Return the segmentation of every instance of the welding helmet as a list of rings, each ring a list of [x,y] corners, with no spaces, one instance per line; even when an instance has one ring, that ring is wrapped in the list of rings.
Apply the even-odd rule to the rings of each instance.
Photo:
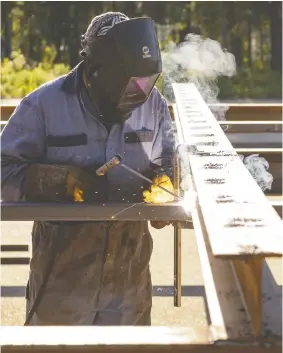
[[[104,105],[107,110],[119,116],[120,123],[129,117],[134,109],[146,102],[162,70],[161,57],[157,38],[154,23],[151,18],[144,18],[124,19],[107,29],[106,33],[102,31],[103,35],[99,35],[100,31],[89,46],[89,50],[86,56],[87,69],[86,74],[87,88],[90,95],[95,101],[97,97],[103,95],[107,101]]]

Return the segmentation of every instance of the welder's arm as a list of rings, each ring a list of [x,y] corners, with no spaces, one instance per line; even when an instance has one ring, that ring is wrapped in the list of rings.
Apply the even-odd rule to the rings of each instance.
[[[24,186],[26,171],[31,163],[35,163],[42,158],[45,152],[45,124],[44,119],[39,109],[25,97],[16,108],[2,132],[1,139],[1,172],[2,174],[1,181],[2,201],[26,201],[26,194]]]
[[[94,192],[93,183],[90,173],[85,172],[76,167],[41,164],[40,162],[43,158],[46,150],[46,141],[45,124],[44,119],[37,106],[33,105],[25,98],[18,106],[8,122],[2,133],[1,140],[1,168],[2,176],[1,181],[2,201],[12,202],[13,201],[31,201],[35,202],[54,201],[62,201],[75,200],[81,201],[85,197],[81,192],[88,189]],[[96,183],[103,183],[102,178]],[[98,185],[96,189],[102,189]]]
[[[169,110],[164,97],[161,101],[161,105],[159,111],[159,126],[155,141],[153,146],[151,158],[151,168],[154,172],[155,176],[152,178],[154,185],[150,186],[143,194],[145,202],[154,203],[162,203],[171,202],[174,200],[173,196],[160,189],[157,185],[159,184],[173,193],[174,189],[172,182],[173,174],[173,159],[175,143],[173,128]],[[152,220],[151,225],[159,230],[171,222],[153,222]]]

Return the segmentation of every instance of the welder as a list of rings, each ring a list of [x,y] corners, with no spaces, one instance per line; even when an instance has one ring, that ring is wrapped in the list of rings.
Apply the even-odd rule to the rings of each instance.
[[[174,148],[174,139],[171,121],[166,101],[154,86],[162,70],[161,58],[153,20],[149,18],[138,18],[130,19],[122,13],[108,12],[94,18],[82,38],[81,61],[70,73],[45,84],[23,98],[15,110],[2,133],[2,201],[44,202],[125,202],[155,202],[155,191],[159,202],[172,201],[172,195],[150,185],[123,168],[113,168],[104,176],[98,176],[94,171],[117,153],[129,167],[146,176],[156,183],[165,183],[172,191],[172,156]],[[27,306],[26,324],[33,325],[151,325],[152,290],[149,263],[153,245],[147,222],[143,221],[131,221],[47,222],[35,221],[32,232],[32,254],[29,279],[26,292]],[[152,227],[161,228],[168,224],[152,222]]]

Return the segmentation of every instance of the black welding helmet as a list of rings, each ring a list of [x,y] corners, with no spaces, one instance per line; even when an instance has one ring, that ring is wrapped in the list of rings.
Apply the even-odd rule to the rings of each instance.
[[[146,102],[162,70],[161,57],[153,19],[148,18],[135,18],[121,21],[110,28],[104,35],[98,36],[92,43],[87,60],[87,84],[90,95],[97,95],[97,88],[103,91],[108,100],[107,104],[124,116],[124,120],[128,117],[134,109]]]

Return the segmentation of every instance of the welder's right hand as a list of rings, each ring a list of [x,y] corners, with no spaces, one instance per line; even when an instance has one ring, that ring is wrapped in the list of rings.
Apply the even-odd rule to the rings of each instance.
[[[107,197],[107,180],[105,176],[98,176],[95,171],[99,167],[94,165],[87,167],[70,167],[66,179],[66,194],[69,199],[76,202],[93,201],[105,201]]]
[[[82,169],[78,167],[70,167],[66,179],[66,194],[69,199],[77,202],[81,202],[85,201],[86,196],[86,192],[87,193],[91,192],[91,189],[95,187],[94,182],[94,175],[93,177]]]
[[[104,176],[97,176],[95,172],[97,168],[92,166],[83,168],[79,167],[70,167],[66,180],[66,193],[68,198],[72,200],[77,202],[90,201],[102,201],[105,197],[106,189],[105,180],[106,180]]]
[[[35,164],[28,167],[26,174],[24,186],[27,202],[44,202],[67,201],[105,201],[107,194],[107,185],[106,178],[97,176],[95,172],[96,166],[82,168],[77,166],[59,165]]]

